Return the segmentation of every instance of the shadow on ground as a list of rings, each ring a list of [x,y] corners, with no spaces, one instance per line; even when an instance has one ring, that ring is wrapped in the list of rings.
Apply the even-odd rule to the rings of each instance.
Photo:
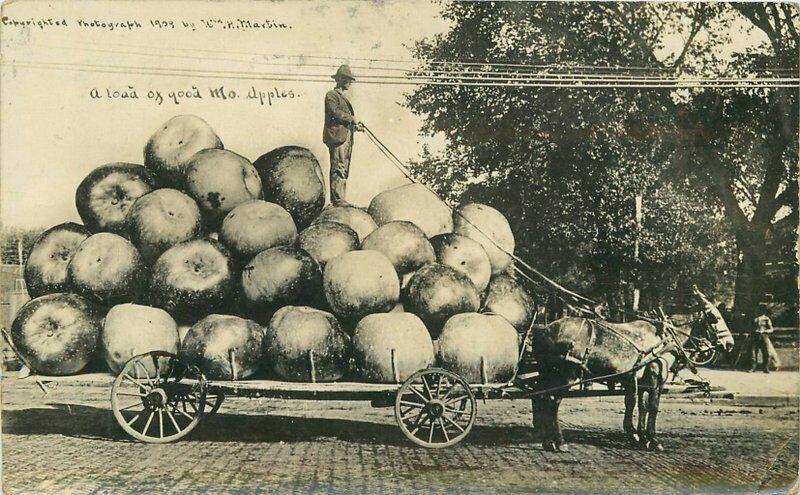
[[[329,438],[355,443],[406,446],[413,446],[404,436],[394,421],[388,418],[386,423],[341,419],[305,418],[273,414],[263,415],[252,415],[220,413],[203,418],[197,428],[179,441],[234,442],[305,442]],[[77,404],[56,403],[46,407],[3,411],[2,425],[4,435],[56,435],[114,441],[134,441],[119,427],[109,409]],[[507,446],[538,446],[530,427],[523,425],[493,426],[476,424],[466,441],[478,445]],[[626,438],[619,432],[607,429],[587,430],[566,427],[563,432],[568,443],[591,445],[603,448],[629,448]]]

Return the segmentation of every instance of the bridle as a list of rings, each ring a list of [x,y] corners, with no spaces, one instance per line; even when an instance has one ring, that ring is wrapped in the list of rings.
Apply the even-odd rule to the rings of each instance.
[[[664,331],[668,333],[675,346],[676,350],[675,354],[680,360],[694,372],[696,372],[696,367],[705,364],[696,360],[696,356],[701,353],[708,350],[708,347],[715,348],[720,344],[718,333],[712,341],[711,325],[705,319],[705,315],[698,317],[693,317],[688,321],[677,325],[673,323],[664,315],[663,311],[659,310],[661,314]],[[694,327],[698,323],[706,325],[706,336],[699,336],[693,335],[692,330],[688,332],[681,330],[683,327],[690,326]],[[685,342],[690,345],[683,345],[679,340],[677,334],[681,334],[687,338]]]

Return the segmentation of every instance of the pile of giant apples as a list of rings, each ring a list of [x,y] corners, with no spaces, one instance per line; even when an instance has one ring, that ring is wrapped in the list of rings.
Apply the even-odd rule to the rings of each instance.
[[[401,382],[413,373],[436,363],[471,380],[503,381],[512,376],[517,360],[519,336],[531,324],[535,303],[509,272],[515,241],[507,220],[496,210],[483,204],[464,204],[455,212],[424,186],[413,183],[382,192],[364,209],[352,206],[325,207],[324,184],[320,163],[308,149],[296,146],[279,147],[252,161],[226,148],[211,127],[197,116],[176,116],[158,128],[144,147],[144,164],[112,163],[95,168],[76,188],[76,206],[83,223],[62,223],[44,232],[33,245],[24,273],[31,300],[19,310],[12,327],[12,341],[34,372],[47,375],[76,374],[104,360],[111,372],[118,372],[133,355],[156,350],[174,353],[200,368],[210,379],[243,379],[260,375],[295,381],[354,379],[375,382]]]

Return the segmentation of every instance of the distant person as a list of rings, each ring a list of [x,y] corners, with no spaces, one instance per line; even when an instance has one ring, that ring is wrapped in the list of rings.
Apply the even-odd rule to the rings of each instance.
[[[759,309],[759,315],[754,321],[756,326],[751,336],[750,352],[751,358],[751,366],[748,372],[754,372],[757,367],[759,350],[763,360],[763,373],[769,373],[770,357],[770,349],[772,346],[769,336],[773,331],[773,325],[769,315],[770,311],[767,307],[762,305]]]
[[[329,149],[330,167],[329,177],[330,193],[330,201],[335,206],[348,206],[349,204],[346,200],[346,184],[348,177],[353,145],[353,134],[355,130],[361,130],[362,126],[359,120],[355,118],[353,108],[345,93],[356,79],[348,65],[341,65],[337,71],[332,77],[336,82],[336,87],[328,92],[325,97],[323,141]]]

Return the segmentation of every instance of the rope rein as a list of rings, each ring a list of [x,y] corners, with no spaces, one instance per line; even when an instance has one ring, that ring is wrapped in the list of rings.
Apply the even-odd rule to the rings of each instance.
[[[443,199],[431,187],[417,179],[412,173],[403,163],[368,127],[362,123],[362,126],[368,137],[389,160],[404,176],[408,180],[413,183],[421,185],[443,202],[449,209],[483,236],[504,254],[557,290],[570,296],[576,300],[596,306],[601,303],[567,289],[531,266],[523,260],[502,246],[473,222],[467,218],[456,208]],[[523,276],[530,281],[535,282],[531,277],[515,266],[515,271]],[[594,311],[586,308],[581,308],[590,313],[594,314]]]
[[[629,343],[640,353],[640,357],[649,354],[669,341],[673,341],[681,356],[691,365],[695,364],[681,344],[675,334],[678,329],[671,324],[662,312],[662,320],[650,318],[638,312],[630,312],[623,309],[622,312],[652,324],[658,328],[662,326],[667,331],[669,338],[663,338],[659,344],[645,352],[631,339],[605,324],[600,322],[605,319],[594,309],[601,304],[594,300],[570,290],[545,275],[505,248],[473,222],[467,218],[455,207],[443,199],[438,193],[425,183],[417,179],[414,175],[405,165],[374,133],[369,127],[362,123],[361,127],[369,138],[394,167],[398,169],[406,179],[415,184],[420,184],[436,197],[461,219],[472,227],[498,249],[514,261],[513,270],[522,277],[533,284],[538,282],[518,266],[522,266],[556,291],[562,293],[558,297],[564,301],[564,295],[569,296],[577,305],[574,309],[593,316],[592,321],[600,325]],[[692,335],[681,332],[691,340]]]

